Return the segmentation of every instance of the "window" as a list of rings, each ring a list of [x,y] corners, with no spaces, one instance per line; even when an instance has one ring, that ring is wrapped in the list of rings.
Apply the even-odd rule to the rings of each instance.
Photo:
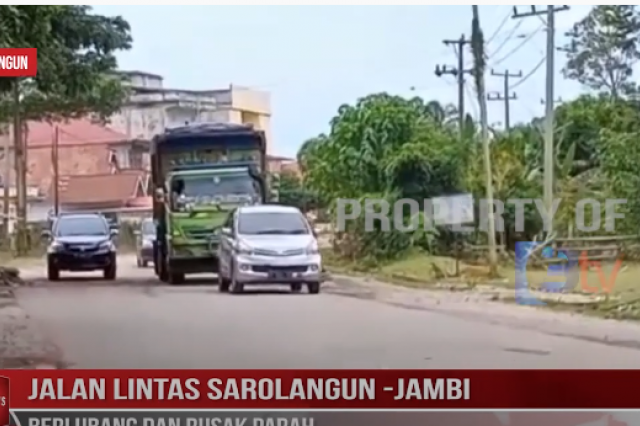
[[[63,216],[56,220],[53,234],[58,237],[73,236],[85,236],[90,235],[101,236],[105,236],[109,235],[109,226],[106,220],[100,216],[90,216],[68,217]]]
[[[239,215],[238,228],[238,233],[244,235],[296,235],[309,234],[310,230],[307,222],[303,215],[299,212],[291,211],[285,212],[244,212]]]

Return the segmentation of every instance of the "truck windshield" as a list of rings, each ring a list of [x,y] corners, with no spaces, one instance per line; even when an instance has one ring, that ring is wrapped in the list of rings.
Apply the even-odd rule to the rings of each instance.
[[[220,173],[218,174],[196,175],[178,175],[173,180],[174,185],[173,196],[177,196],[181,203],[207,204],[216,203],[224,203],[248,201],[252,202],[259,199],[260,189],[257,181],[247,173]]]

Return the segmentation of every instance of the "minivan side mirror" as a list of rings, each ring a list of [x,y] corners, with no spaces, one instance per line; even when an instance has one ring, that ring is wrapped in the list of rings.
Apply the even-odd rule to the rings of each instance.
[[[110,231],[110,235],[111,237],[115,237],[119,235],[119,231],[116,229],[111,229]]]
[[[44,239],[50,239],[52,236],[52,234],[50,230],[43,230],[41,233],[41,238]]]
[[[231,228],[227,227],[222,227],[221,230],[221,234],[225,236],[230,236],[232,235],[232,231]]]

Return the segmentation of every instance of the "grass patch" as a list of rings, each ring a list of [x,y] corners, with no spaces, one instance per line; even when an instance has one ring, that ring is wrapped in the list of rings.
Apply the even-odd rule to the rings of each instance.
[[[471,291],[478,287],[508,290],[498,300],[515,301],[515,283],[516,273],[514,265],[502,265],[499,271],[500,279],[489,279],[489,268],[485,266],[469,265],[461,262],[459,277],[453,276],[455,271],[455,260],[447,257],[435,257],[415,250],[402,259],[368,268],[357,262],[350,262],[339,258],[330,250],[324,250],[323,257],[326,267],[329,272],[373,277],[381,281],[412,288]],[[578,284],[569,294],[540,293],[540,298],[551,309],[591,315],[607,318],[640,320],[640,264],[629,263],[623,264],[616,276],[613,263],[608,264],[603,262],[602,269],[588,269],[583,271],[582,286]],[[532,291],[540,290],[545,282],[565,280],[561,277],[549,276],[546,270],[530,268],[527,272],[527,281]],[[449,276],[439,276],[438,271],[448,272]]]

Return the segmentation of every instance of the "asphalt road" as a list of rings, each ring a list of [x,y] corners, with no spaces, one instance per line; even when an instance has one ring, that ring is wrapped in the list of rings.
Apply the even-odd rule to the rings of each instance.
[[[632,336],[640,337],[639,327],[571,318],[566,319],[541,312],[526,311],[530,326],[523,326],[522,307],[468,304],[462,308],[453,301],[425,307],[389,302],[375,290],[331,284],[319,295],[264,291],[237,296],[219,293],[216,287],[205,283],[172,287],[157,282],[151,269],[136,268],[134,258],[120,258],[119,280],[110,282],[74,275],[58,283],[49,283],[43,278],[44,270],[31,271],[36,284],[17,290],[18,302],[58,348],[68,368],[640,368],[640,344],[630,340],[613,341],[611,336],[621,330]],[[598,335],[594,337],[558,333],[564,325],[585,328]],[[417,303],[417,293],[408,292],[403,297]]]

